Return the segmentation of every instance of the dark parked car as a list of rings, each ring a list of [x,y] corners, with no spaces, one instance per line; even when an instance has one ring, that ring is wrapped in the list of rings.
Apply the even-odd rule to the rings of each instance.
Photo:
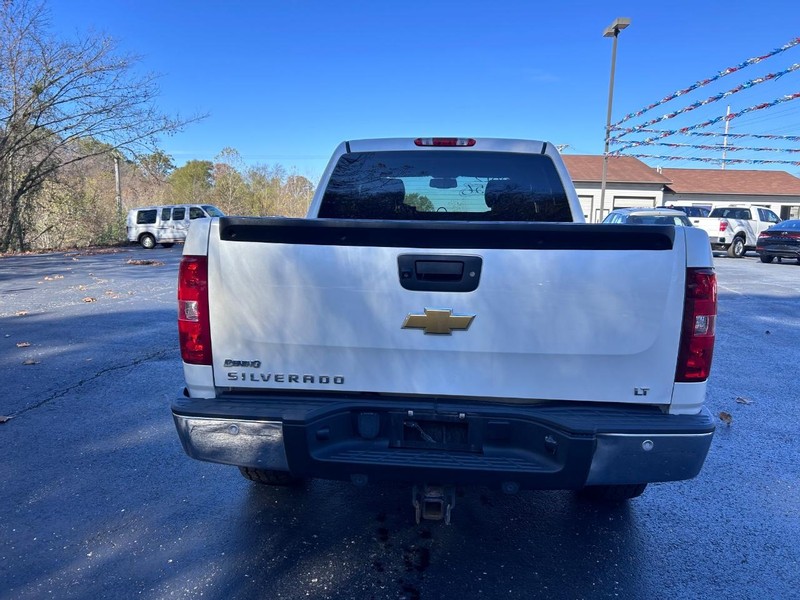
[[[757,241],[756,251],[759,255],[761,262],[770,263],[777,257],[779,261],[783,258],[795,258],[800,265],[800,219],[784,221],[767,229],[760,234]]]
[[[692,225],[685,213],[677,210],[662,208],[620,208],[610,212],[602,222],[605,224],[651,224],[684,226],[691,227]]]

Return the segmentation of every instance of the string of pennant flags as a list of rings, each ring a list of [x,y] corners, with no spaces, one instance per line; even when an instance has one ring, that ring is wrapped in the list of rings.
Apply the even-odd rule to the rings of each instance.
[[[693,136],[718,137],[725,137],[735,139],[749,138],[790,141],[800,141],[800,135],[787,135],[765,134],[733,133],[693,131],[683,132],[682,135]],[[662,133],[662,130],[642,128],[637,133]],[[613,138],[609,140],[613,143],[620,143],[619,138]]]
[[[725,159],[705,157],[685,157],[661,155],[641,154],[627,154],[626,156],[664,161],[694,161],[711,163],[715,163],[752,164],[780,164],[800,166],[800,161],[777,160],[757,159]]]
[[[764,55],[751,58],[739,64],[724,69],[708,79],[698,81],[686,88],[677,91],[654,103],[642,109],[624,116],[621,120],[614,124],[613,128],[617,128],[623,123],[631,119],[641,116],[648,111],[674,99],[689,93],[701,87],[705,86],[726,76],[739,71],[751,65],[756,64],[776,55],[786,51],[800,44],[800,36]]]
[[[611,130],[620,132],[618,137],[641,131],[645,128],[657,123],[662,122],[725,98],[744,90],[748,89],[765,82],[775,80],[787,74],[800,69],[800,63],[796,63],[783,70],[760,77],[752,79],[726,91],[710,96],[703,100],[697,101],[682,108],[659,117],[654,118],[639,125],[628,128],[622,128],[618,126],[624,119],[617,124],[612,126]]]
[[[738,117],[752,112],[769,108],[800,98],[800,91],[796,93],[785,95],[772,101],[751,106],[737,112],[726,115],[722,115],[697,124],[674,130],[665,130],[656,135],[640,141],[633,141],[628,143],[624,140],[615,139],[615,143],[620,144],[626,144],[619,148],[615,149],[613,153],[618,153],[633,148],[654,143],[659,140],[673,135],[684,134],[688,132],[710,126],[723,120],[731,120]]]
[[[681,148],[696,149],[710,151],[747,151],[760,152],[791,153],[800,153],[800,148],[777,148],[751,147],[716,144],[711,145],[697,144],[677,143],[663,142],[655,142],[649,145],[676,148]],[[611,153],[611,155],[617,155],[617,153]]]

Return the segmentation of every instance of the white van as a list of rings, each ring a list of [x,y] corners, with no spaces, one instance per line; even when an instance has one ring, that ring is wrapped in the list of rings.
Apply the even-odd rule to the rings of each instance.
[[[127,237],[129,242],[139,243],[143,248],[151,249],[158,243],[165,247],[170,247],[176,242],[185,240],[191,221],[196,219],[225,216],[223,212],[211,205],[200,205],[182,204],[180,205],[154,206],[131,209],[128,213],[127,220]]]

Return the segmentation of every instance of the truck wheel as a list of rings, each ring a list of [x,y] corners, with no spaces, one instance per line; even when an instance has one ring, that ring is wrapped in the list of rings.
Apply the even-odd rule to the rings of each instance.
[[[155,238],[150,234],[143,234],[140,238],[140,243],[143,248],[148,249],[152,249],[156,246]]]
[[[736,237],[729,246],[727,250],[727,256],[735,258],[740,258],[744,256],[746,251],[744,239],[740,237]]]
[[[605,485],[587,486],[578,492],[580,496],[588,500],[605,503],[617,503],[640,496],[645,490],[648,484],[645,483],[641,484],[611,485]]]
[[[762,263],[772,263],[774,259],[774,256],[769,255],[765,255],[761,254],[759,258]]]
[[[260,484],[276,486],[291,486],[300,484],[302,479],[292,476],[289,472],[253,468],[247,467],[238,467],[242,476],[249,480]]]

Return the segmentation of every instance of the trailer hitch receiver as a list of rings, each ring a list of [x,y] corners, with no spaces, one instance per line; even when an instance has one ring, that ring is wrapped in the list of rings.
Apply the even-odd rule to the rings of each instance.
[[[446,524],[450,525],[451,513],[452,508],[455,504],[455,488],[451,486],[432,485],[425,484],[421,485],[414,485],[412,489],[412,503],[414,507],[416,523],[419,524],[421,519],[439,521],[444,520]]]

